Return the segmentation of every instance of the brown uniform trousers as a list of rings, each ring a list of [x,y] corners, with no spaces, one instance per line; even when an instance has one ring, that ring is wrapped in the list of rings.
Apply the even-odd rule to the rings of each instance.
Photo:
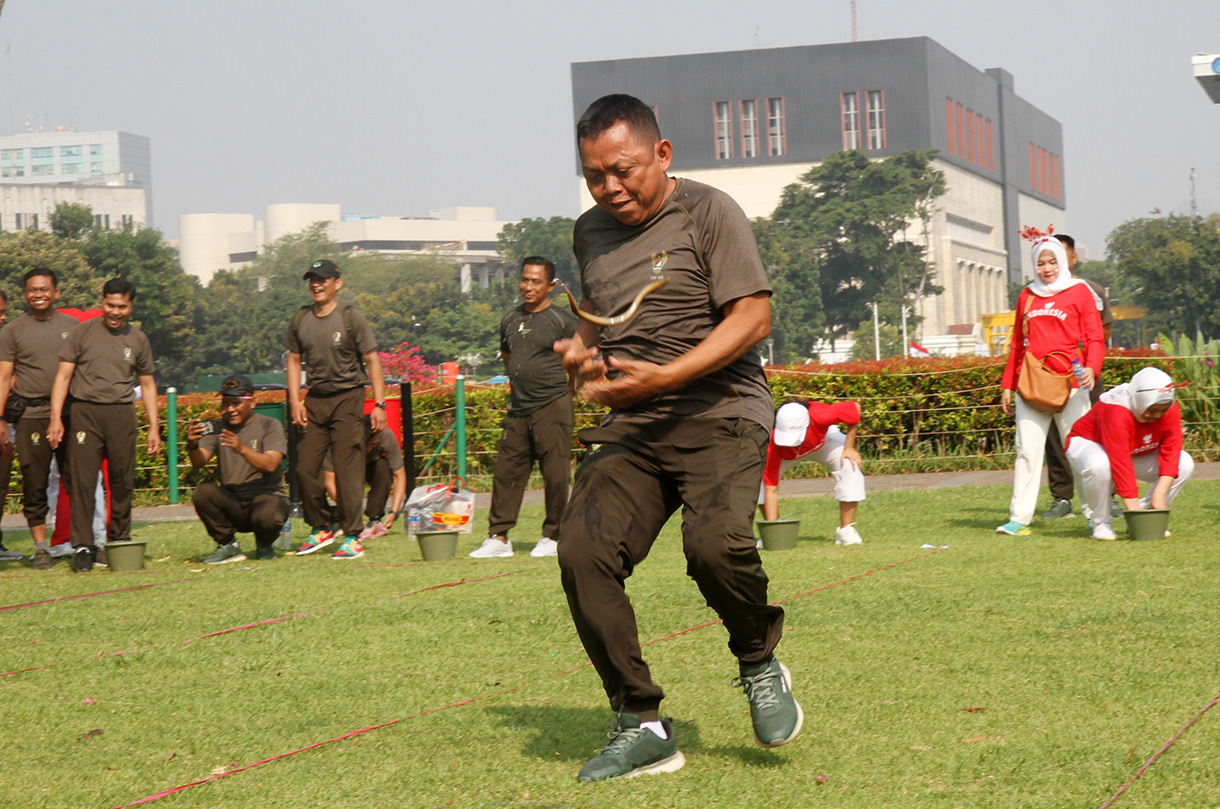
[[[71,479],[67,459],[68,438],[71,434],[70,420],[65,419],[65,438],[55,450],[46,439],[46,432],[50,418],[28,418],[22,417],[16,425],[16,452],[22,474],[23,496],[23,514],[29,526],[45,525],[49,507],[47,493],[49,476],[52,459],[58,459],[60,469],[65,481],[64,488],[69,488]],[[7,476],[3,490],[7,492]]]
[[[68,445],[69,491],[71,503],[72,544],[74,548],[93,545],[92,523],[95,509],[95,490],[103,455],[108,459],[110,491],[110,517],[107,527],[107,542],[128,541],[131,537],[131,515],[136,453],[137,421],[134,403],[101,404],[73,401],[71,408],[70,428],[65,431],[64,442]]]
[[[308,426],[298,445],[298,471],[305,521],[315,529],[330,526],[333,517],[343,532],[352,536],[358,536],[363,529],[361,507],[363,498],[365,461],[363,416],[364,388],[360,387],[330,395],[307,394],[304,402],[308,416]],[[336,504],[333,515],[329,506],[322,471],[328,448],[332,451],[336,490]]]
[[[603,445],[587,457],[577,472],[572,499],[565,516],[558,551],[562,582],[579,636],[602,681],[612,707],[634,713],[656,710],[663,696],[642,656],[635,616],[623,583],[647,555],[656,537],[672,513],[682,506],[682,533],[687,572],[728,630],[730,651],[745,665],[768,661],[782,634],[783,609],[767,603],[767,583],[751,527],[768,443],[767,430],[745,419],[674,418],[624,428],[609,425],[580,431],[581,443]]]
[[[290,507],[287,497],[280,493],[259,495],[248,501],[243,501],[227,489],[214,483],[203,483],[195,489],[192,498],[195,509],[209,534],[218,544],[228,544],[237,532],[252,532],[259,547],[270,547],[277,538],[282,527],[287,518]]]
[[[571,397],[565,395],[524,415],[508,414],[504,420],[500,444],[495,465],[492,501],[489,513],[489,535],[505,536],[516,524],[519,510],[535,459],[544,478],[546,514],[541,535],[559,542],[560,528],[567,505],[571,472],[571,455],[574,414]]]

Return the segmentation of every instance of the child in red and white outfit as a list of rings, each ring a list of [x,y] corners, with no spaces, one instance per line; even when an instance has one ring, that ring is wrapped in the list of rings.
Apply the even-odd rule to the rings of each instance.
[[[764,520],[778,519],[778,484],[783,471],[798,461],[815,461],[827,467],[835,480],[834,495],[840,506],[840,526],[836,531],[835,543],[839,545],[859,545],[863,540],[854,525],[859,501],[865,500],[865,488],[860,456],[854,445],[861,416],[859,403],[849,401],[830,405],[818,403],[788,403],[779,408],[769,446],[759,503]],[[838,425],[845,425],[846,433],[840,430]]]
[[[1042,470],[1047,432],[1053,418],[1061,435],[1067,435],[1075,421],[1089,411],[1090,403],[1088,391],[1100,372],[1104,355],[1103,335],[1100,316],[1101,302],[1086,282],[1071,275],[1063,245],[1052,236],[1039,234],[1031,250],[1037,277],[1019,294],[1009,356],[1002,379],[1002,407],[1005,413],[1016,418],[1016,458],[1009,522],[996,528],[998,534],[1027,535],[1034,514]],[[1058,413],[1043,412],[1029,405],[1016,393],[1022,368],[1027,356],[1033,356],[1062,372],[1069,372],[1072,359],[1079,359],[1084,367],[1083,388],[1072,378],[1073,389],[1062,411]]]
[[[1167,509],[1193,474],[1195,462],[1182,448],[1183,444],[1180,407],[1174,400],[1174,384],[1167,374],[1153,367],[1147,367],[1136,373],[1129,382],[1107,391],[1091,411],[1075,423],[1067,442],[1066,453],[1080,486],[1083,509],[1092,527],[1092,536],[1099,540],[1113,540],[1117,538],[1111,526],[1110,492],[1112,487],[1123,500],[1127,510]],[[1141,499],[1138,480],[1153,483]]]

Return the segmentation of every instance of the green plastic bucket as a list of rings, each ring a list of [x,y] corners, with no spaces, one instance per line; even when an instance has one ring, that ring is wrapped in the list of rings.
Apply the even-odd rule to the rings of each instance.
[[[1159,540],[1164,539],[1169,520],[1169,509],[1150,509],[1137,511],[1124,511],[1124,516],[1130,540]]]
[[[105,544],[110,572],[132,572],[144,569],[146,541],[124,541],[122,542],[113,542]]]
[[[417,533],[416,538],[424,561],[441,561],[454,559],[459,535],[459,531],[422,531]]]
[[[755,522],[764,550],[775,551],[796,549],[799,534],[800,518],[795,519],[761,520]]]

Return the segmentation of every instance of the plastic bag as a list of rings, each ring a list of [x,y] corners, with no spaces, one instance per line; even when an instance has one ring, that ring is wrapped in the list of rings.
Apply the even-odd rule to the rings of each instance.
[[[422,486],[413,490],[407,500],[408,525],[419,531],[458,531],[462,533],[471,533],[473,528],[472,521],[474,510],[475,494],[464,489],[464,481],[457,479],[453,483]]]

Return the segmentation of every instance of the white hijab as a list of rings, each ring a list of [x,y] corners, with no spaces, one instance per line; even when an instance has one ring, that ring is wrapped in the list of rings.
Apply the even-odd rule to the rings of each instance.
[[[1137,372],[1129,382],[1119,385],[1101,395],[1101,402],[1126,407],[1136,416],[1140,416],[1155,405],[1175,401],[1175,388],[1170,376],[1157,368],[1149,366]]]
[[[1101,299],[1086,282],[1072,275],[1063,245],[1056,237],[1048,236],[1034,242],[1031,253],[1035,273],[1041,253],[1048,250],[1055,256],[1059,269],[1059,273],[1055,281],[1049,284],[1043,282],[1036,274],[1028,287],[1033,294],[1040,297],[1051,297],[1075,285],[1084,284],[1089,290],[1099,311],[1104,308]]]

